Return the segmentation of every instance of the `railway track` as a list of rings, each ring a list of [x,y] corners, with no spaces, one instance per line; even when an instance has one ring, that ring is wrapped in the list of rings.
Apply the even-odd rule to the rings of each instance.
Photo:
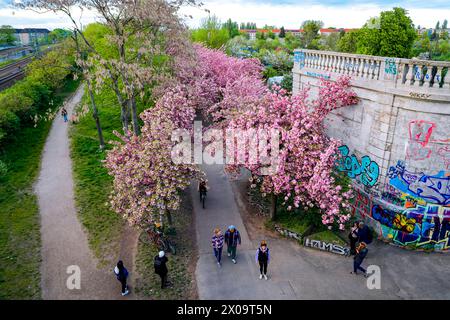
[[[32,59],[32,57],[28,57],[26,58],[12,63],[0,68],[0,91],[5,89],[9,87],[19,80],[23,78],[25,74],[25,67]]]

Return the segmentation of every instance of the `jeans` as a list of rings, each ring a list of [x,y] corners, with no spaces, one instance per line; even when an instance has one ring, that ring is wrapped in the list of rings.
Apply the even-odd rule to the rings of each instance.
[[[121,282],[122,288],[122,293],[125,293],[127,288],[127,279],[125,278],[121,279],[118,280]]]
[[[231,253],[231,258],[234,259],[236,258],[236,251],[237,247],[235,246],[229,246],[227,247],[227,251],[230,255]]]
[[[361,263],[356,262],[355,260],[353,264],[354,273],[357,273],[357,270],[359,270],[363,272],[364,273],[366,273],[366,271],[362,266],[361,268]]]
[[[224,248],[220,247],[222,248],[213,248],[214,254],[217,260],[217,262],[221,263],[219,262],[221,262],[222,250]]]
[[[267,268],[268,262],[266,261],[259,261],[260,269],[261,276],[262,274],[266,275],[267,273]]]
[[[63,115],[64,121],[65,122],[69,121],[68,120],[67,115]]]

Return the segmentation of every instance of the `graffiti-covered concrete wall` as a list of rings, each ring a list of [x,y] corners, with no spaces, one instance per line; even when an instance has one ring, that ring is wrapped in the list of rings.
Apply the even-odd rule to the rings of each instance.
[[[293,89],[294,93],[306,86],[310,86],[312,99],[317,94],[320,79],[336,80],[340,75],[350,75],[354,89],[361,99],[359,104],[334,111],[325,121],[327,134],[342,141],[340,151],[343,156],[338,168],[353,180],[356,192],[353,205],[353,214],[363,218],[378,232],[380,238],[402,246],[435,250],[450,250],[450,76],[447,72],[450,63],[388,58],[307,50],[295,51],[294,80]]]

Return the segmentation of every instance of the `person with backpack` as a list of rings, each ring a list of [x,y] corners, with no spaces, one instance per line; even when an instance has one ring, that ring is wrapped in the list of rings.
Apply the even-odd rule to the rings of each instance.
[[[358,237],[358,242],[364,242],[366,245],[371,243],[373,239],[373,235],[371,230],[364,222],[360,221],[358,227],[357,233]]]
[[[265,278],[265,280],[268,280],[267,275],[267,267],[270,260],[270,254],[269,249],[265,240],[264,239],[261,243],[259,248],[257,249],[255,259],[256,259],[256,263],[259,263],[260,269],[260,274],[259,279]]]
[[[68,120],[68,114],[67,110],[63,107],[61,111],[61,115],[63,116],[64,122],[67,122]]]
[[[350,255],[355,255],[356,253],[356,246],[358,239],[358,227],[359,223],[356,221],[351,228],[348,237],[350,241]]]
[[[115,268],[114,267],[114,272],[117,278],[120,282],[122,286],[122,296],[129,294],[127,283],[128,272],[126,268],[125,268],[122,260],[119,260]]]
[[[159,275],[161,279],[161,289],[164,289],[168,284],[167,277],[168,271],[166,263],[168,262],[168,258],[165,255],[164,251],[160,251],[158,255],[154,257],[154,263],[155,273]]]
[[[356,254],[354,258],[353,269],[354,270],[350,273],[356,275],[358,270],[362,271],[365,276],[366,277],[367,277],[367,273],[366,271],[361,265],[363,261],[367,255],[368,251],[366,242],[361,242],[357,249],[356,250]]]
[[[237,246],[241,244],[241,239],[239,231],[232,225],[230,225],[225,233],[225,237],[224,238],[227,245],[227,249],[228,257],[230,257],[231,256],[233,263],[236,264],[236,256]]]
[[[224,241],[224,237],[219,228],[217,228],[214,230],[214,234],[212,238],[212,245],[214,254],[217,261],[218,266],[221,267],[221,260],[222,252]]]

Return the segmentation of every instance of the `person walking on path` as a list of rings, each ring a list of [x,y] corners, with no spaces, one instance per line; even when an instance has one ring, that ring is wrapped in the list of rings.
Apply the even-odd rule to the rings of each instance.
[[[168,258],[165,255],[164,251],[160,251],[158,255],[154,257],[154,263],[155,273],[159,275],[161,279],[161,289],[163,289],[168,285],[167,278],[168,271],[166,263],[168,262]]]
[[[242,244],[241,243],[241,239],[239,231],[232,225],[231,224],[225,234],[225,241],[227,245],[227,252],[229,257],[231,256],[233,263],[236,264],[236,256],[237,246]]]
[[[372,231],[370,229],[364,222],[360,221],[358,227],[358,232],[357,230],[358,238],[358,242],[365,242],[366,244],[366,245],[371,243],[373,239]]]
[[[255,259],[256,259],[256,263],[259,263],[260,269],[260,274],[259,279],[265,278],[265,280],[268,280],[267,275],[267,267],[270,260],[270,254],[269,249],[265,240],[264,239],[261,243],[259,248],[257,249]]]
[[[365,276],[367,277],[367,275],[366,271],[361,265],[363,261],[367,255],[368,251],[366,242],[361,242],[357,249],[356,250],[356,254],[354,258],[353,268],[353,272],[350,273],[353,274],[357,274],[358,270],[362,271]]]
[[[119,260],[115,268],[114,267],[114,272],[117,278],[120,282],[122,286],[122,296],[129,294],[129,292],[127,284],[128,270],[124,267],[123,262],[122,260]]]
[[[356,244],[358,240],[358,221],[356,221],[351,228],[348,236],[350,241],[350,253],[351,255],[355,255],[356,253]]]
[[[68,114],[67,110],[63,107],[61,111],[61,115],[63,116],[64,122],[68,122]]]
[[[224,241],[224,237],[220,229],[218,228],[217,227],[214,231],[214,234],[212,238],[212,245],[215,257],[216,257],[217,263],[220,268],[221,265],[221,260],[222,252]]]

